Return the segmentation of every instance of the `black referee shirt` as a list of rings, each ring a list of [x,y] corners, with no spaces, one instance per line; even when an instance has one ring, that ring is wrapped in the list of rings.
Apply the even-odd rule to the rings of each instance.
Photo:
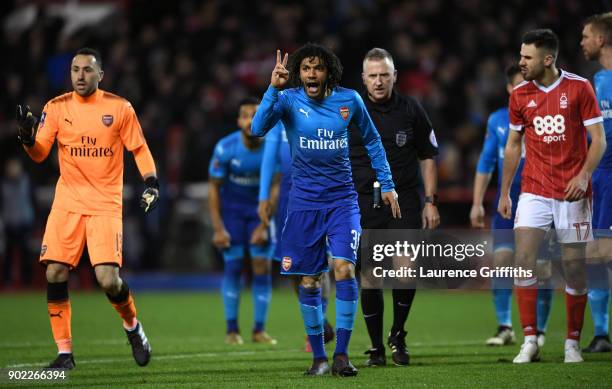
[[[380,104],[372,102],[366,94],[362,95],[366,107],[381,137],[396,188],[396,192],[400,193],[417,187],[419,183],[419,160],[432,158],[438,154],[438,148],[431,122],[421,105],[413,98],[408,96],[403,96],[393,91],[390,100]],[[350,156],[354,184],[357,192],[361,194],[371,194],[376,175],[371,166],[370,159],[364,146],[359,128],[352,123],[349,128]]]

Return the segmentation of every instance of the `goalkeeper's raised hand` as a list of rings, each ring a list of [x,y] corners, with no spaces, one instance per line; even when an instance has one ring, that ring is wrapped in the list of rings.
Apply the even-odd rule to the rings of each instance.
[[[29,147],[33,146],[35,142],[35,132],[38,121],[37,117],[33,115],[28,106],[17,105],[16,114],[16,118],[18,126],[18,138],[21,143],[26,146]]]
[[[140,207],[143,208],[145,213],[147,213],[156,207],[159,199],[159,183],[157,178],[153,176],[146,178],[145,182],[146,188],[141,197],[140,203]]]

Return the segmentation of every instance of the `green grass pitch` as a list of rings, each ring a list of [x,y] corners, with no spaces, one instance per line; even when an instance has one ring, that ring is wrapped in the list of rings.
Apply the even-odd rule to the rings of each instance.
[[[249,341],[252,322],[251,296],[247,292],[242,295],[240,324],[245,343],[242,347],[224,345],[224,325],[221,300],[219,294],[182,292],[136,293],[137,309],[153,349],[152,362],[142,369],[134,363],[119,319],[102,293],[71,293],[74,353],[77,365],[66,382],[55,382],[55,386],[84,388],[133,387],[243,387],[288,388],[339,387],[531,387],[610,387],[612,383],[612,354],[585,355],[585,363],[570,366],[563,363],[563,340],[565,333],[565,307],[562,294],[557,292],[553,303],[552,314],[541,362],[517,367],[510,362],[518,350],[518,345],[499,348],[486,347],[483,342],[496,329],[490,292],[418,291],[408,324],[408,343],[412,364],[408,367],[362,368],[369,343],[361,313],[358,312],[349,351],[353,362],[360,370],[356,378],[319,377],[310,379],[301,375],[310,363],[310,355],[302,351],[304,332],[296,299],[291,290],[274,290],[268,330],[280,342],[276,347],[255,345]],[[1,324],[0,353],[0,368],[38,368],[55,357],[55,349],[49,326],[44,292],[34,294],[0,295]],[[587,310],[582,343],[584,347],[592,336],[592,324]],[[1,387],[49,387],[49,384],[29,382],[22,385],[4,381]],[[390,295],[386,295],[385,330],[391,325]],[[333,301],[329,308],[332,324],[334,309]],[[328,346],[328,352],[333,354],[333,346]],[[515,328],[519,328],[515,311]]]

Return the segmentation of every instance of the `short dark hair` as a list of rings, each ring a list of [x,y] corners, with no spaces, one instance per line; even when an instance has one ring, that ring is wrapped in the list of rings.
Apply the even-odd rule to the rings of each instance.
[[[393,59],[390,53],[386,50],[382,48],[376,48],[378,47],[374,48],[373,48],[367,52],[365,56],[363,61],[370,60],[383,60],[388,59],[393,65],[394,63]]]
[[[558,52],[559,44],[559,40],[556,34],[550,29],[537,29],[535,30],[529,31],[523,35],[522,42],[524,44],[533,44],[537,48],[544,48],[551,52],[556,59]]]
[[[289,59],[288,69],[289,71],[289,84],[294,87],[299,87],[303,85],[300,79],[300,66],[304,58],[318,57],[323,65],[327,68],[328,74],[326,86],[329,89],[334,89],[339,83],[342,76],[343,68],[339,59],[331,50],[321,45],[313,43],[307,43],[292,53]]]
[[[260,103],[260,99],[256,97],[252,96],[248,96],[243,98],[239,101],[238,108],[242,107],[244,105],[259,105]]]
[[[591,28],[595,30],[604,36],[605,45],[609,46],[612,45],[612,12],[608,12],[606,13],[593,15],[588,18],[584,21],[584,26],[591,25]]]
[[[521,71],[520,67],[517,63],[513,63],[506,68],[505,72],[506,78],[508,83],[511,83],[514,76],[520,73],[521,73]]]
[[[95,49],[87,47],[85,47],[78,50],[75,55],[89,55],[93,56],[96,60],[96,62],[99,66],[101,70],[102,68],[102,60],[101,55],[99,51]]]

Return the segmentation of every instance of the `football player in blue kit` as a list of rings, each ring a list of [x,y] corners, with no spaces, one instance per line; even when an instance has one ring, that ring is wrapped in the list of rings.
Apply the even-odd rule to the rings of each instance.
[[[361,231],[359,208],[352,178],[348,150],[348,125],[352,120],[360,130],[382,190],[382,198],[392,209],[393,217],[401,217],[388,162],[380,138],[360,96],[356,91],[338,86],[342,73],[340,61],[328,48],[314,44],[306,44],[293,53],[288,67],[288,53],[281,59],[281,52],[277,51],[276,65],[272,73],[270,85],[253,120],[252,133],[263,137],[280,119],[285,127],[292,157],[292,183],[285,226],[281,238],[282,251],[281,274],[300,276],[299,299],[305,327],[313,352],[313,363],[306,375],[324,375],[330,371],[323,341],[323,319],[320,283],[321,273],[328,271],[326,240],[333,258],[333,265],[336,282],[336,345],[331,372],[340,376],[355,376],[358,372],[348,359],[348,346],[357,308],[358,290],[355,274],[355,264]]]
[[[261,221],[267,225],[271,225],[271,242],[274,246],[272,258],[276,261],[282,261],[280,236],[285,224],[289,195],[291,188],[291,154],[284,125],[279,121],[266,135],[262,161],[258,213]],[[334,332],[326,317],[329,294],[331,285],[328,273],[323,273],[321,278],[322,290],[322,304],[324,320],[324,340],[326,344],[334,339]],[[305,351],[312,352],[308,337],[306,337]],[[274,215],[273,223],[270,223],[270,215]],[[296,282],[296,292],[298,286]]]
[[[209,168],[209,207],[214,230],[213,245],[222,251],[224,262],[224,272],[222,286],[222,294],[227,327],[226,344],[243,344],[238,325],[238,312],[243,261],[248,251],[251,259],[253,274],[252,286],[254,310],[254,325],[252,335],[253,342],[275,345],[277,341],[268,335],[265,330],[271,296],[270,250],[267,226],[260,222],[257,212],[260,180],[260,171],[263,152],[263,139],[253,136],[251,132],[252,119],[260,101],[255,98],[247,98],[239,104],[238,125],[240,129],[223,138],[217,143]]]
[[[612,12],[594,15],[585,21],[582,34],[581,46],[587,60],[596,60],[604,67],[594,75],[594,84],[596,95],[604,120],[604,125],[607,147],[603,157],[592,176],[593,202],[593,225],[596,241],[589,243],[587,256],[589,258],[587,269],[588,284],[589,288],[588,299],[595,330],[595,336],[584,352],[612,352],[612,344],[609,337],[609,310],[610,298],[609,269],[612,269],[612,112]]]

